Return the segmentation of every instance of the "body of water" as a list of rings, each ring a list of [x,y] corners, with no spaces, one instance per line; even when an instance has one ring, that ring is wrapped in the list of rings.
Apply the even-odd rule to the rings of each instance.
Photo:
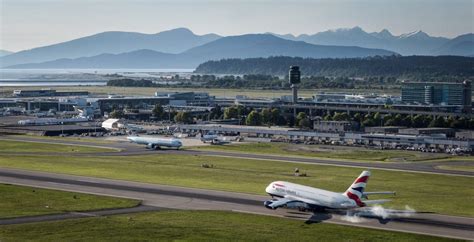
[[[77,74],[81,73],[98,74],[133,73],[190,73],[194,71],[194,69],[0,69],[0,76],[4,74],[15,74],[13,73],[20,74]]]
[[[96,85],[104,86],[111,77],[105,75],[113,75],[115,74],[127,77],[144,78],[158,78],[162,76],[173,75],[177,74],[182,75],[191,75],[194,69],[0,69],[0,87],[15,86],[87,86]]]
[[[86,80],[78,81],[70,81],[72,80],[64,81],[28,81],[30,80],[24,81],[6,81],[0,80],[0,87],[4,87],[27,86],[105,86],[107,83],[107,81],[90,81]]]

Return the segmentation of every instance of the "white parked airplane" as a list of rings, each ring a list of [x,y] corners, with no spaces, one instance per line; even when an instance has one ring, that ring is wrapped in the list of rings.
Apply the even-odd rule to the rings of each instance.
[[[368,195],[379,194],[395,194],[395,192],[364,192],[371,171],[363,171],[350,187],[343,193],[338,193],[288,182],[278,181],[270,183],[266,188],[266,192],[273,197],[277,197],[277,199],[268,200],[264,202],[264,206],[270,209],[276,209],[280,207],[295,208],[301,210],[307,210],[314,211],[328,209],[353,209],[363,207],[367,205],[384,203],[391,200],[368,200]]]
[[[128,139],[128,140],[135,143],[140,144],[145,144],[148,149],[159,149],[162,147],[167,147],[179,149],[183,144],[182,143],[179,139],[171,138],[161,138],[145,137],[131,136],[126,138]]]
[[[204,144],[205,143],[208,141],[213,142],[214,140],[219,138],[218,135],[217,135],[213,133],[209,132],[210,133],[201,135],[201,140]]]

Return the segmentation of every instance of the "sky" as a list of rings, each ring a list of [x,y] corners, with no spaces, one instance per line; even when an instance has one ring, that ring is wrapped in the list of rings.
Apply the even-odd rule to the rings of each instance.
[[[421,30],[433,36],[455,37],[461,34],[474,32],[474,0],[0,0],[0,49],[18,51],[52,44],[107,31],[127,31],[147,33],[155,33],[179,27],[187,27],[197,34],[216,33],[220,35],[238,35],[248,33],[272,32],[282,34],[290,33],[295,34],[312,34],[330,29],[360,27],[369,32],[379,31],[386,28],[396,35]]]

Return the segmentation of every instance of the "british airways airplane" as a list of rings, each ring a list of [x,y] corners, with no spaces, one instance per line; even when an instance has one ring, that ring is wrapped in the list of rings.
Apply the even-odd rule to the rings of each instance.
[[[272,182],[267,187],[265,191],[275,199],[264,201],[264,206],[270,209],[276,209],[282,207],[298,209],[302,211],[317,211],[327,209],[342,209],[346,210],[359,208],[374,204],[380,204],[391,200],[368,200],[368,195],[379,194],[395,194],[395,192],[390,192],[386,191],[382,192],[364,192],[371,171],[363,171],[348,189],[343,193],[338,193],[297,184],[281,181]]]
[[[133,143],[141,144],[145,144],[148,149],[159,149],[162,147],[167,147],[179,149],[183,144],[182,143],[179,139],[171,138],[160,138],[146,137],[130,136],[126,138]]]

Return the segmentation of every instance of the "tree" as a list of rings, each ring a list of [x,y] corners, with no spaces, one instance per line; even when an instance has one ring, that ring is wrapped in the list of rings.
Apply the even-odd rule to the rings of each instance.
[[[328,111],[328,114],[324,116],[323,120],[324,119],[326,121],[331,121],[332,119],[332,117],[330,113]]]
[[[361,122],[363,118],[361,114],[360,113],[356,113],[353,117],[353,120],[357,122],[361,123]]]
[[[468,123],[468,126],[466,128],[470,129],[474,129],[474,118],[471,118]]]
[[[446,123],[444,117],[440,116],[439,116],[435,118],[431,120],[431,121],[428,126],[431,127],[445,127],[446,125]]]
[[[392,126],[394,115],[392,114],[386,114],[388,115],[384,115],[382,119],[383,125],[385,126]],[[388,121],[391,124],[389,125],[387,124]]]
[[[335,121],[346,121],[350,120],[350,116],[345,112],[340,112],[342,113],[336,112],[332,118]]]
[[[401,125],[408,127],[412,127],[413,125],[412,121],[412,117],[408,115],[406,117],[402,119]]]
[[[298,124],[299,127],[304,128],[311,128],[311,122],[309,118],[303,118],[305,119],[301,119]]]
[[[396,114],[394,118],[393,117],[394,122],[394,126],[395,125],[397,126],[402,125],[403,118],[401,114]]]
[[[250,112],[246,119],[246,125],[253,126],[261,125],[262,121],[262,117],[260,113],[254,110]]]
[[[234,119],[238,118],[239,114],[239,112],[238,107],[234,106],[231,106],[224,109],[224,119]]]
[[[362,121],[362,125],[365,127],[375,126],[376,125],[374,120],[373,115],[369,114],[367,114],[364,116],[364,120]]]
[[[156,104],[152,111],[153,116],[161,120],[164,114],[164,110],[162,106],[160,104]]]
[[[299,112],[297,115],[296,120],[296,124],[299,125],[299,122],[303,119],[307,118],[307,116],[305,112]]]
[[[193,122],[193,118],[190,113],[186,112],[179,111],[174,117],[174,121],[178,123],[183,123],[188,124]]]
[[[398,126],[402,124],[403,122],[402,116],[399,114],[395,115],[391,114],[393,115],[388,115],[384,117],[384,125],[387,126]]]
[[[276,108],[273,108],[271,111],[271,122],[276,125],[279,125],[280,123],[281,118],[280,115],[280,110]]]
[[[381,114],[377,112],[373,117],[374,125],[377,126],[378,126],[382,125],[382,121],[383,121]]]
[[[467,118],[463,117],[462,117],[458,119],[458,127],[456,128],[468,128],[469,124],[469,120]]]
[[[454,128],[454,127],[456,120],[453,116],[449,116],[445,121],[446,121],[445,127],[447,127]]]
[[[117,109],[114,110],[108,115],[112,118],[119,119],[124,117],[125,116],[123,110]]]
[[[265,124],[272,124],[272,113],[270,109],[269,108],[266,108],[262,109],[261,113],[262,119],[262,123]]]
[[[221,107],[218,105],[215,106],[215,107],[211,109],[211,111],[209,115],[209,118],[210,120],[215,119],[220,119],[223,113]]]
[[[412,119],[412,126],[416,128],[419,128],[426,127],[425,122],[426,124],[426,117],[423,115],[419,114],[415,116]]]

